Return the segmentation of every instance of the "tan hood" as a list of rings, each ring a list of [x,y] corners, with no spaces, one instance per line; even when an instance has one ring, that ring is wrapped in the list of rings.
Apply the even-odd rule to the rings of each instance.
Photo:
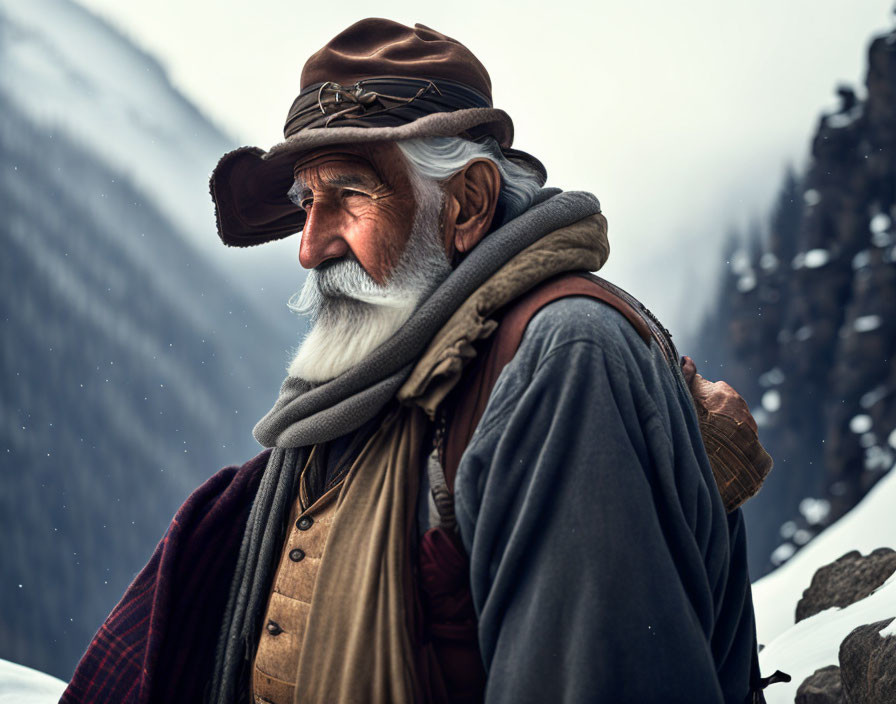
[[[438,406],[457,383],[466,364],[476,356],[475,341],[491,336],[498,324],[494,315],[505,305],[554,275],[574,270],[597,271],[603,266],[609,255],[606,217],[598,213],[556,230],[540,239],[511,259],[467,298],[435,336],[396,396],[402,403],[419,405],[432,420]]]

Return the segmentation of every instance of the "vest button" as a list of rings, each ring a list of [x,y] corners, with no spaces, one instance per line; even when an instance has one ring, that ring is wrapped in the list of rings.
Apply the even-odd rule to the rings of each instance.
[[[305,552],[302,550],[297,548],[290,551],[289,556],[292,561],[297,562],[301,561],[305,556]]]
[[[282,628],[273,620],[269,620],[266,626],[266,631],[273,636],[277,636],[283,632]]]
[[[313,523],[313,519],[309,516],[302,516],[297,522],[297,526],[300,530],[305,531],[311,527]]]

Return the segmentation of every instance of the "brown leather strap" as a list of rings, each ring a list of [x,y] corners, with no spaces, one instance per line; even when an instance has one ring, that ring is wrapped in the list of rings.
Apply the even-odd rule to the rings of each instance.
[[[672,341],[672,335],[651,312],[646,306],[626,291],[612,283],[594,274],[588,273],[581,275],[592,281],[623,302],[627,303],[632,310],[638,312],[640,320],[645,324],[662,351],[674,376],[678,376],[684,382],[680,367],[681,359],[676,347]],[[612,304],[611,300],[606,300]]]
[[[454,404],[448,411],[449,424],[445,442],[444,465],[446,484],[452,492],[455,478],[460,459],[484,411],[493,387],[501,371],[516,353],[528,323],[540,309],[549,303],[565,297],[580,295],[598,299],[616,308],[631,323],[645,343],[649,345],[653,336],[651,328],[636,308],[617,293],[622,290],[598,276],[584,272],[562,274],[546,281],[512,303],[501,316],[499,327],[491,339],[486,354],[476,357],[459,383]],[[634,298],[629,296],[636,305],[643,308]]]

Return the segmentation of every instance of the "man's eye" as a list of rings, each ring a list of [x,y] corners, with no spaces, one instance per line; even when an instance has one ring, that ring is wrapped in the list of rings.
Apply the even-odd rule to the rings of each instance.
[[[305,198],[300,201],[300,207],[306,211],[308,211],[312,206],[313,202],[313,198]]]

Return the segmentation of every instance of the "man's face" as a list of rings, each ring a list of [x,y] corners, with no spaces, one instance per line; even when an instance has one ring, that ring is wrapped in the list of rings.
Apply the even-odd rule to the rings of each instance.
[[[355,259],[376,284],[384,286],[395,269],[408,242],[414,217],[416,202],[407,167],[398,148],[391,142],[321,148],[299,159],[294,168],[296,184],[292,192],[293,199],[306,211],[307,219],[301,237],[299,257],[301,266],[314,269],[331,260]]]
[[[411,176],[400,150],[391,143],[353,148],[331,148],[314,152],[295,164],[296,182],[289,197],[308,213],[300,244],[300,261],[309,271],[301,291],[289,301],[291,309],[310,318],[311,328],[290,363],[289,373],[312,382],[333,378],[358,362],[389,337],[408,319],[419,303],[452,272],[440,232],[440,215],[445,196],[438,183]]]

